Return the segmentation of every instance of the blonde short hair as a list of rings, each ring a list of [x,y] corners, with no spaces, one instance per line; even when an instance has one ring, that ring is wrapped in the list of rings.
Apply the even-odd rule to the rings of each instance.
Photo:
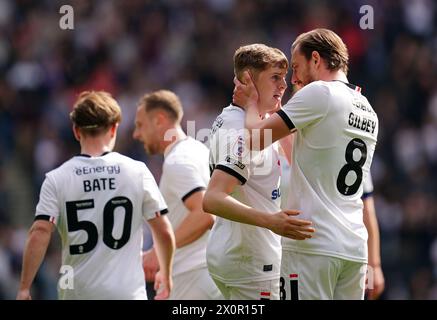
[[[79,96],[74,105],[73,110],[70,114],[70,118],[74,125],[78,127],[84,134],[95,136],[106,131],[113,125],[121,121],[121,109],[117,102],[108,92],[102,91],[84,91]]]
[[[278,67],[287,70],[289,65],[288,60],[284,53],[280,50],[276,48],[269,47],[263,44],[253,44],[249,45],[243,46],[237,49],[234,55],[234,72],[236,77],[241,81],[242,74],[245,70],[250,69],[258,73],[265,70],[270,67]]]
[[[165,111],[168,115],[175,123],[179,123],[182,119],[183,115],[183,110],[181,102],[179,98],[176,94],[171,91],[167,90],[159,90],[144,95],[140,101],[140,106],[144,107],[146,112],[149,112],[158,109]]]

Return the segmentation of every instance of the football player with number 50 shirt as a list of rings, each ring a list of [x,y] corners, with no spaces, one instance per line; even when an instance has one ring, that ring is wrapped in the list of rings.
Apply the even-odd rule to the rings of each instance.
[[[175,244],[173,231],[166,216],[167,206],[152,175],[145,164],[112,151],[115,143],[118,126],[121,119],[121,111],[119,105],[107,92],[82,92],[76,102],[70,116],[73,123],[74,136],[80,143],[81,153],[47,174],[42,186],[34,223],[30,229],[24,252],[21,280],[17,299],[31,299],[30,288],[39,267],[43,259],[55,225],[59,231],[62,242],[62,270],[67,270],[59,282],[58,291],[59,299],[147,299],[144,272],[142,266],[142,229],[144,218],[149,222],[157,249],[159,261],[161,268],[156,287],[159,291],[155,299],[166,299],[172,287],[171,268]]]

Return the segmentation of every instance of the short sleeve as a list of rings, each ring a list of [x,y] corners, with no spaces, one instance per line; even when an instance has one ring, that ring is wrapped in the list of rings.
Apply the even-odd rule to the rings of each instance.
[[[244,129],[219,129],[214,144],[215,151],[214,158],[214,169],[221,170],[233,176],[239,180],[241,184],[245,184],[249,178],[250,152],[246,145],[245,138]]]
[[[201,176],[199,171],[194,166],[187,163],[166,163],[164,167],[164,172],[162,173],[171,178],[171,185],[167,187],[170,187],[172,191],[180,200],[185,201],[191,195],[198,191],[204,190],[206,189],[206,185]]]
[[[369,173],[363,183],[363,192],[362,199],[364,199],[372,195],[373,193],[374,188],[373,187],[373,183],[372,178],[370,173]]]
[[[60,208],[56,191],[55,181],[47,174],[46,177],[41,187],[39,201],[36,207],[35,220],[45,220],[50,221],[56,224],[60,213]]]
[[[167,205],[161,193],[153,176],[149,170],[146,167],[143,176],[143,210],[143,215],[145,219],[149,220],[159,216],[168,212]]]
[[[329,109],[329,88],[320,81],[316,81],[309,84],[297,92],[282,108],[278,113],[290,129],[290,122],[298,129],[302,129],[318,122],[325,117]],[[290,121],[285,118],[286,115]]]

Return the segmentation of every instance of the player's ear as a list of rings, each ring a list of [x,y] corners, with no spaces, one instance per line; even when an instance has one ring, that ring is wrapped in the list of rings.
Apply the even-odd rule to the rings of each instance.
[[[111,137],[113,137],[115,134],[118,128],[119,124],[120,123],[116,123],[112,125],[110,129],[111,133]]]
[[[73,124],[72,128],[74,136],[77,141],[80,141],[80,130],[77,126]]]
[[[312,57],[313,63],[317,66],[321,63],[321,59],[320,55],[317,51],[313,51],[312,53]]]
[[[168,117],[165,111],[161,110],[158,110],[155,114],[154,120],[156,125],[162,126],[168,122]]]

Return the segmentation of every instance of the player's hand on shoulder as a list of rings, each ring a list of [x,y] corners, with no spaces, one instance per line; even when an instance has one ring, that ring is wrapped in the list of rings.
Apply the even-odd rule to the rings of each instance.
[[[276,221],[271,229],[274,232],[284,237],[287,237],[296,240],[304,240],[312,237],[312,234],[316,231],[312,226],[311,228],[312,223],[311,221],[297,218],[295,216],[299,215],[301,211],[295,210],[284,210],[273,215]]]

